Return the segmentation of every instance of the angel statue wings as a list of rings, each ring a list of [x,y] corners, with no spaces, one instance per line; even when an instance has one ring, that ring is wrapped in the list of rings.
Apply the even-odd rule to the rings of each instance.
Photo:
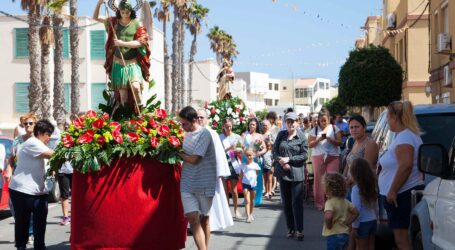
[[[219,90],[218,95],[218,99],[220,100],[224,100],[232,98],[231,93],[231,85],[233,84],[234,80],[234,73],[231,64],[232,63],[225,59],[224,58],[222,67],[219,72],[217,76],[217,81]]]
[[[93,16],[94,19],[105,24],[106,30],[108,36],[105,47],[106,51],[106,59],[104,67],[110,80],[110,88],[114,90],[116,105],[126,105],[133,108],[136,114],[140,112],[140,106],[142,102],[142,91],[144,87],[150,80],[150,72],[149,74],[151,52],[148,40],[153,30],[153,26],[146,29],[136,18],[136,12],[141,8],[143,4],[148,7],[143,8],[143,16],[151,15],[149,6],[147,1],[137,0],[135,7],[127,0],[121,0],[118,4],[113,0],[108,0],[107,6],[115,12],[115,16],[111,17],[104,17],[100,16],[100,8],[105,0],[98,0]],[[144,20],[150,20],[146,16]],[[107,7],[105,12],[108,14]]]

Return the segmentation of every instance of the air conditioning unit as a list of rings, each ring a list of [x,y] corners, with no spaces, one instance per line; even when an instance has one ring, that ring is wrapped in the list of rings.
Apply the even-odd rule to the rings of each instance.
[[[453,85],[452,84],[452,77],[451,70],[449,66],[450,65],[447,65],[443,67],[443,86]]]
[[[451,41],[450,34],[448,33],[440,33],[438,34],[437,47],[437,51],[440,52],[446,52],[451,50]]]
[[[389,13],[387,16],[387,29],[395,29],[396,25],[396,14],[394,13]]]

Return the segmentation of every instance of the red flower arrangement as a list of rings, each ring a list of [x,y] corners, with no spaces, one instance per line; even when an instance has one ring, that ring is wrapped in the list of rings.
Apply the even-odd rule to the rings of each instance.
[[[82,173],[98,171],[102,165],[109,165],[112,158],[125,156],[130,157],[137,155],[143,157],[151,157],[163,163],[174,164],[178,163],[180,159],[177,153],[182,150],[183,138],[183,131],[178,123],[168,117],[165,110],[157,108],[154,113],[148,113],[119,122],[112,121],[108,114],[104,113],[97,113],[91,110],[84,115],[75,119],[69,127],[62,135],[62,139],[50,161],[51,169],[56,170],[66,161],[71,161],[73,167],[78,171]]]

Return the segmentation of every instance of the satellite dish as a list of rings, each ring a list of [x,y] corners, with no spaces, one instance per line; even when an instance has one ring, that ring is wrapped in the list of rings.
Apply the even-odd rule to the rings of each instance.
[[[430,97],[431,93],[431,84],[428,80],[425,85],[425,91],[426,97]]]

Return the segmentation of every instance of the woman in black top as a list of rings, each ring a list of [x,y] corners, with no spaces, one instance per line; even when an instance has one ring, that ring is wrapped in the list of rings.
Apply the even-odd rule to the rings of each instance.
[[[288,229],[287,237],[291,238],[295,236],[299,240],[303,240],[304,236],[303,229],[303,198],[304,164],[307,159],[307,140],[303,133],[298,129],[297,116],[294,112],[290,112],[285,115],[286,129],[288,130],[280,131],[273,146],[273,157],[277,163],[275,173],[280,183],[280,187],[282,202],[284,206],[284,210]]]

